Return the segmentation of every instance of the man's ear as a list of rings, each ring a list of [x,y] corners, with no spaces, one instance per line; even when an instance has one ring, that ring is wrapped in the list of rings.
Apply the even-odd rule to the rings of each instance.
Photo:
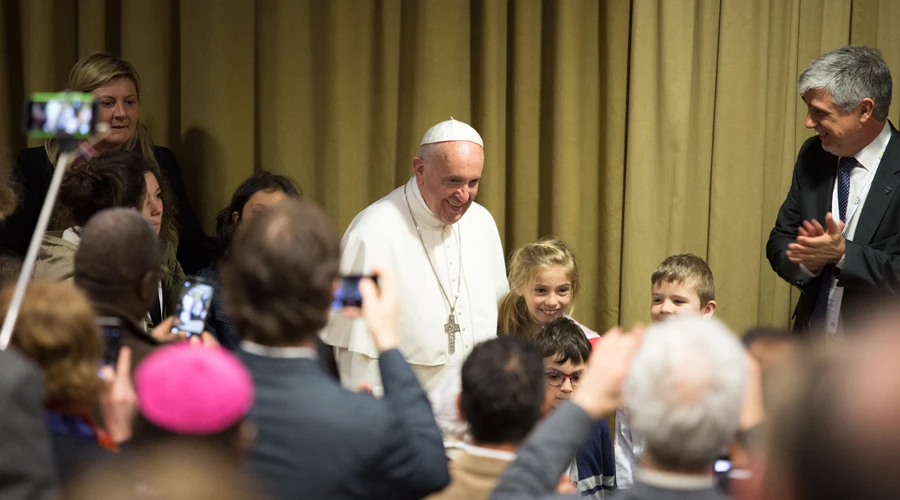
[[[463,409],[462,400],[462,396],[461,392],[457,395],[456,402],[457,409],[459,416],[459,420],[462,421],[467,422],[467,419],[465,413]]]
[[[239,452],[242,455],[246,454],[256,440],[257,432],[257,426],[255,422],[245,419],[239,425],[238,435],[236,437],[238,441],[236,444],[236,448]]]
[[[709,318],[713,316],[716,310],[717,305],[715,300],[710,300],[707,304],[703,310],[703,318]]]
[[[555,394],[554,391],[547,390],[545,393],[545,399],[541,407],[541,412],[540,414],[542,419],[548,415],[553,409],[553,402],[555,398]]]
[[[240,219],[240,213],[237,211],[233,211],[232,213],[232,217],[233,223],[237,224]]]
[[[874,110],[875,102],[870,98],[865,98],[859,105],[858,107],[860,115],[860,122],[864,123],[871,119],[874,119]]]
[[[418,182],[422,182],[424,174],[425,163],[424,160],[421,156],[418,156],[413,159],[413,164],[414,172]]]
[[[150,269],[144,274],[140,281],[138,293],[141,300],[152,304],[153,300],[157,297],[158,293],[159,282],[161,278],[159,271]]]

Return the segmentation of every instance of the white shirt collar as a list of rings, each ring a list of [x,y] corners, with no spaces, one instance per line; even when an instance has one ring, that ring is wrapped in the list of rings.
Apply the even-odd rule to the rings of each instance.
[[[318,353],[315,349],[304,347],[277,347],[265,346],[244,340],[240,344],[241,349],[249,353],[264,357],[277,358],[302,358],[316,360],[318,359]]]
[[[79,245],[81,240],[80,233],[82,228],[79,226],[74,226],[65,230],[62,235],[62,240],[70,242]]]
[[[511,462],[516,459],[517,453],[476,446],[469,444],[464,444],[463,447],[468,454],[488,458],[492,458]]]
[[[696,490],[709,489],[714,487],[714,478],[711,476],[700,476],[692,474],[684,474],[671,472],[667,472],[644,468],[638,468],[635,473],[638,480],[648,485],[671,490]]]
[[[867,170],[878,167],[883,154],[891,137],[891,129],[889,123],[885,121],[884,127],[877,137],[865,147],[853,156],[861,166]]]
[[[436,218],[426,203],[418,187],[416,177],[414,176],[407,182],[407,188],[410,207],[419,223],[434,228],[443,228],[446,224]]]

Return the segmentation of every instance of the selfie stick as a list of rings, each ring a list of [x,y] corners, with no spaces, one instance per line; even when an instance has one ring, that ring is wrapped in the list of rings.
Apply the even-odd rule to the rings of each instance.
[[[13,297],[6,314],[0,334],[0,350],[5,350],[9,344],[27,286],[32,276],[39,250],[41,246],[66,168],[78,154],[77,146],[71,145],[68,151],[60,153],[48,191],[43,205],[19,275]]]

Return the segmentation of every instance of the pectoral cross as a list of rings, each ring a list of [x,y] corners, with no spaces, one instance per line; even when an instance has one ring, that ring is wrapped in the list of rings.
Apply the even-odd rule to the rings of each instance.
[[[448,346],[449,354],[455,354],[456,334],[460,332],[460,326],[456,321],[453,313],[449,314],[448,322],[444,326],[445,332],[448,336]]]

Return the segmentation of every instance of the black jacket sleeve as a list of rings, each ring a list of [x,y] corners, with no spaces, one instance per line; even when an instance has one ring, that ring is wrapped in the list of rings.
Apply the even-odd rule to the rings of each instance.
[[[380,474],[389,480],[395,491],[394,498],[420,498],[445,488],[450,480],[441,432],[437,426],[429,401],[416,376],[397,349],[381,353],[379,360],[384,390],[384,400],[390,408],[389,414],[395,418],[385,439],[386,443],[380,462],[382,470]]]

